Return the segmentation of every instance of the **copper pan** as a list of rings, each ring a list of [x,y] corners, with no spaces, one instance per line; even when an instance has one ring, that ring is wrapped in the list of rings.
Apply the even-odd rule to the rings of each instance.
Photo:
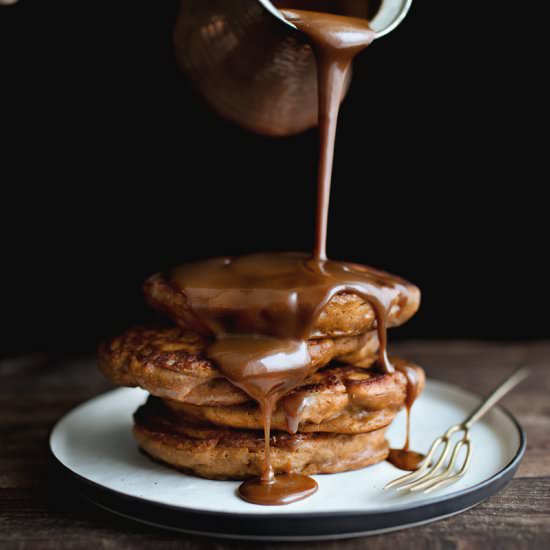
[[[284,19],[274,4],[268,0],[182,0],[174,34],[176,57],[180,66],[213,109],[226,118],[257,133],[279,136],[296,134],[317,124],[317,103],[316,72],[313,54],[303,35],[290,23]],[[377,38],[389,33],[402,21],[410,7],[412,0],[374,0],[320,1],[310,0],[306,3],[310,9],[325,9],[327,4],[333,6],[335,12],[358,17],[370,18],[370,25],[377,33]],[[274,2],[279,6],[296,6],[298,1]]]

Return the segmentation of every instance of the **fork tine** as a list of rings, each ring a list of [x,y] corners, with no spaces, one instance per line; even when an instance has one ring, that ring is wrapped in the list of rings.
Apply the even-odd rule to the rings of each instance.
[[[458,424],[450,427],[444,435],[436,439],[432,445],[430,451],[421,466],[424,466],[407,476],[402,476],[389,485],[397,488],[398,491],[407,489],[411,484],[433,477],[437,472],[448,454],[451,438],[454,433],[463,429],[462,425]],[[430,461],[437,447],[440,442],[443,442],[444,446],[442,451],[436,463],[430,466]],[[400,482],[398,487],[396,482]]]
[[[424,490],[424,493],[429,493],[436,490],[444,487],[453,483],[464,476],[469,467],[471,461],[472,451],[472,446],[470,440],[466,440],[465,444],[467,448],[467,453],[466,458],[462,467],[457,474],[450,477],[432,485]]]
[[[417,470],[399,477],[386,484],[383,490],[387,490],[407,482],[415,478],[419,475],[423,473],[428,467],[437,447],[443,442],[444,437],[442,436],[434,440],[432,444],[428,453]]]
[[[427,494],[447,486],[453,483],[464,475],[457,474],[452,476],[435,483],[424,489],[423,493]]]
[[[444,446],[440,455],[438,459],[435,464],[428,468],[427,471],[412,481],[398,487],[397,490],[402,491],[410,490],[411,487],[419,483],[424,482],[434,477],[437,473],[441,467],[445,460],[449,452],[451,445],[450,439],[444,437],[443,442]]]
[[[449,478],[449,474],[454,471],[454,467],[459,453],[461,449],[465,444],[465,440],[463,439],[455,444],[448,464],[441,473],[434,477],[416,482],[408,486],[409,491],[413,492],[420,491],[424,489],[428,489]]]

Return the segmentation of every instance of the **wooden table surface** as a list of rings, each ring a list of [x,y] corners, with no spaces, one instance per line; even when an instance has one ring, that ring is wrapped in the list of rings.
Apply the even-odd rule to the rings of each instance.
[[[90,359],[60,361],[46,356],[36,355],[0,361],[0,549],[51,548],[135,548],[142,549],[256,548],[259,544],[208,539],[167,532],[119,518],[86,503],[58,482],[48,455],[48,433],[56,420],[77,404],[109,388],[109,384],[96,371]],[[519,365],[527,365],[533,370],[530,378],[503,400],[503,404],[516,415],[527,433],[527,451],[516,476],[504,490],[463,514],[427,525],[384,535],[333,542],[260,544],[265,549],[307,548],[355,550],[361,548],[408,548],[499,548],[550,548],[550,342],[499,344],[472,342],[437,342],[417,341],[394,344],[392,349],[424,366],[429,377],[438,378],[479,393],[485,393]]]

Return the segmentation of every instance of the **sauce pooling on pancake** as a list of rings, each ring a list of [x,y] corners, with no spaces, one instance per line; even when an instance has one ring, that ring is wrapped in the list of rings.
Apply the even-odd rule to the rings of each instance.
[[[210,259],[180,266],[171,271],[167,278],[171,285],[184,294],[203,332],[225,340],[231,348],[231,358],[241,350],[245,355],[289,357],[306,354],[305,345],[298,345],[311,337],[315,323],[328,302],[338,294],[346,292],[358,295],[370,304],[375,312],[380,351],[380,366],[388,373],[394,370],[387,356],[386,320],[391,307],[407,304],[411,285],[401,278],[370,267],[351,263],[316,259],[302,253],[262,253],[233,258],[227,257]],[[221,352],[221,345],[219,341],[212,351]]]
[[[311,11],[283,10],[283,15],[307,36],[316,56],[318,77],[320,148],[318,179],[316,242],[313,255],[297,254],[257,254],[235,258],[218,258],[181,266],[170,273],[167,280],[185,295],[200,332],[214,336],[207,354],[229,380],[257,401],[262,411],[265,439],[264,463],[261,477],[243,482],[239,491],[242,498],[258,504],[286,504],[306,497],[317,490],[316,482],[309,477],[294,474],[274,477],[270,459],[270,426],[271,414],[280,398],[290,390],[301,385],[311,371],[311,360],[306,343],[323,308],[338,293],[347,292],[357,294],[371,305],[375,313],[379,344],[379,365],[387,373],[393,372],[394,368],[387,356],[386,324],[390,308],[407,302],[410,291],[405,280],[369,267],[326,259],[327,223],[337,118],[349,68],[355,55],[371,43],[375,35],[365,20]],[[292,407],[300,408],[299,399]]]

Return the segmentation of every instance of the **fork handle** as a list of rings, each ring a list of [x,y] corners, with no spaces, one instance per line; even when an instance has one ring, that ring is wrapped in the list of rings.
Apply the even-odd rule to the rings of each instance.
[[[520,368],[502,383],[489,395],[483,401],[469,416],[462,424],[465,429],[469,428],[487,412],[505,395],[528,376],[530,372],[528,368]]]

